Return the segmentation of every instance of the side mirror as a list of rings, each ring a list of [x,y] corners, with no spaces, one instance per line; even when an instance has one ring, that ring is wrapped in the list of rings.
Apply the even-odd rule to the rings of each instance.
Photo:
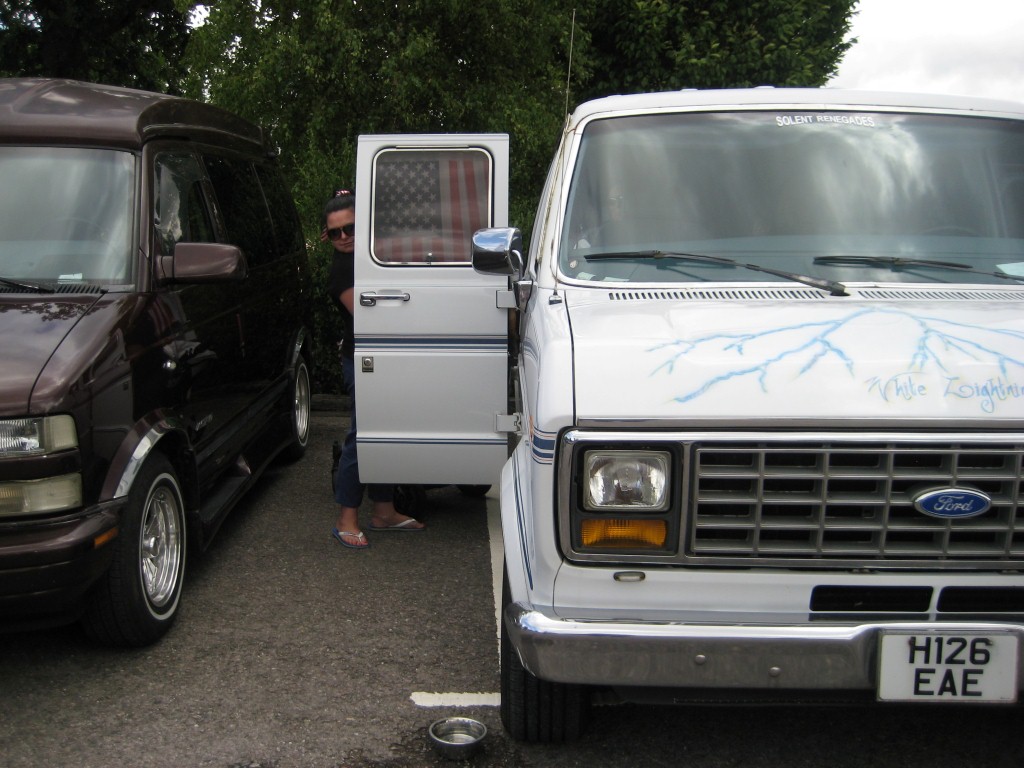
[[[182,283],[200,283],[224,281],[237,281],[245,279],[248,273],[247,262],[240,248],[234,245],[199,242],[180,242],[175,245],[173,255],[161,257],[158,268],[160,281]]]
[[[516,228],[489,228],[478,230],[472,237],[472,264],[475,271],[486,274],[511,275],[515,281],[522,278],[525,266],[521,231]]]

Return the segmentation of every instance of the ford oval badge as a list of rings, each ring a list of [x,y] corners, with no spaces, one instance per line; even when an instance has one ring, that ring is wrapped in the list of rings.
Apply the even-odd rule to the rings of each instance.
[[[991,498],[985,494],[976,490],[957,488],[942,488],[925,491],[914,496],[913,501],[914,507],[919,511],[930,516],[938,518],[967,518],[980,515],[989,510],[991,506]]]

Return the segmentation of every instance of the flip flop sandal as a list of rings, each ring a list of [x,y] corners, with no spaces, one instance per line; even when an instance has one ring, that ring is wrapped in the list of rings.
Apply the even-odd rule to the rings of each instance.
[[[367,526],[369,530],[379,532],[420,532],[426,530],[426,526],[420,525],[416,519],[412,518],[408,519],[390,526],[376,526],[371,523]]]
[[[358,532],[339,531],[336,527],[332,531],[332,536],[341,544],[345,547],[358,550],[368,549],[370,545],[362,531]],[[353,544],[344,540],[343,536],[348,536],[356,538],[362,543],[359,544]]]

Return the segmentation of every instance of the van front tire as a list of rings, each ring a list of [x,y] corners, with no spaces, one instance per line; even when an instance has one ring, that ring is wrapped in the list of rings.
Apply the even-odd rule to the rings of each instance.
[[[500,639],[500,710],[503,726],[512,738],[520,741],[538,743],[561,743],[576,740],[584,731],[590,715],[590,689],[586,686],[551,682],[539,679],[524,668],[509,638],[504,619],[504,607],[511,602],[507,573],[504,577]]]
[[[186,530],[182,493],[173,467],[163,455],[155,454],[146,461],[132,486],[123,514],[118,536],[111,545],[114,549],[112,563],[94,590],[82,621],[86,634],[103,644],[141,647],[157,641],[169,630],[177,614],[185,570]]]

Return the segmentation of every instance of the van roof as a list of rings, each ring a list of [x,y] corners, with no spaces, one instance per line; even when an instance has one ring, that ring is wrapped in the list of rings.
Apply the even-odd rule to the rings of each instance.
[[[98,145],[138,150],[147,141],[157,138],[201,138],[219,143],[240,141],[261,149],[266,146],[263,131],[257,126],[225,110],[193,100],[133,89],[61,79],[21,78],[0,78],[0,140],[4,143]]]
[[[840,109],[846,107],[861,109],[879,108],[888,110],[905,108],[914,111],[957,113],[973,113],[1020,119],[1024,119],[1024,104],[1014,102],[970,97],[864,91],[823,88],[760,88],[711,90],[685,90],[644,94],[610,96],[580,104],[573,115],[573,123],[598,114],[671,110],[680,110],[769,108],[790,109]]]

